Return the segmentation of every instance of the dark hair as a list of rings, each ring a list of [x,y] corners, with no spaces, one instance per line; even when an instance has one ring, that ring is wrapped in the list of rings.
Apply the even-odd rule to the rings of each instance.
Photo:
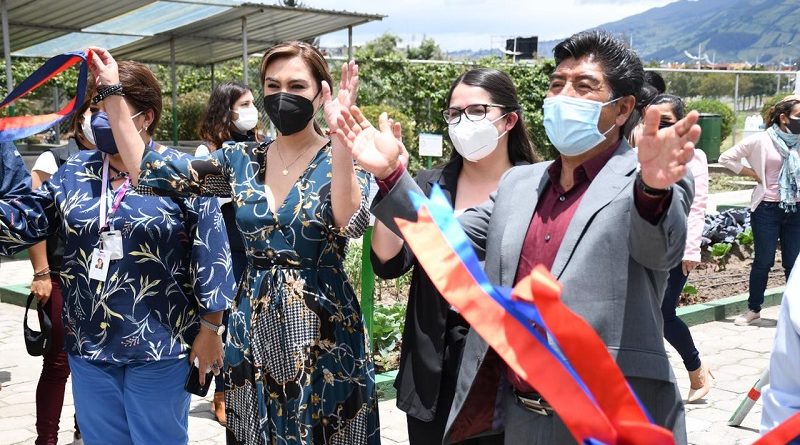
[[[644,84],[644,71],[641,61],[634,51],[622,41],[603,30],[590,30],[575,34],[556,45],[553,50],[555,61],[557,66],[568,59],[580,59],[588,56],[602,67],[606,81],[610,86],[613,98],[618,98],[626,96],[635,96],[638,106],[642,93],[642,88]],[[626,124],[621,130],[621,135],[625,134]]]
[[[776,124],[780,127],[780,122],[779,118],[781,114],[785,114],[788,117],[795,105],[800,104],[800,99],[796,96],[792,95],[784,98],[770,108],[767,114],[768,118],[764,128],[770,128],[771,126]]]
[[[629,138],[634,128],[643,120],[645,109],[651,103],[654,98],[658,96],[658,92],[656,88],[649,84],[645,83],[642,87],[639,97],[637,99],[635,107],[622,129],[622,133],[624,137]]]
[[[222,143],[231,139],[231,128],[233,124],[232,115],[232,108],[236,102],[245,94],[252,91],[247,85],[237,82],[231,82],[219,83],[213,90],[209,98],[208,103],[199,127],[198,132],[201,139],[214,145],[215,149],[221,147]]]
[[[449,106],[453,92],[458,85],[463,84],[484,89],[489,95],[493,103],[501,105],[506,112],[512,112],[517,114],[519,118],[517,122],[508,134],[508,154],[510,162],[514,164],[521,162],[533,163],[539,160],[528,134],[522,114],[522,110],[515,85],[507,74],[499,70],[488,68],[477,68],[465,72],[454,81],[445,99],[445,106]],[[451,156],[451,161],[462,157],[453,149]]]
[[[270,63],[281,58],[286,58],[299,57],[306,63],[313,77],[317,80],[318,94],[321,94],[321,84],[324,79],[332,89],[332,77],[327,63],[321,52],[313,46],[305,42],[299,41],[287,41],[275,45],[267,50],[264,54],[261,62],[260,69],[262,88],[264,83],[267,68]],[[325,135],[315,120],[313,128],[321,135]]]
[[[152,135],[159,122],[162,110],[162,97],[160,84],[151,70],[146,66],[138,62],[130,61],[118,61],[119,75],[119,79],[125,94],[125,100],[138,112],[145,112],[152,109],[154,116],[153,122],[146,128],[147,134]]]
[[[658,92],[658,94],[664,94],[666,90],[666,84],[664,79],[658,72],[654,71],[644,71],[644,79],[646,83],[654,87]]]
[[[675,116],[676,120],[682,120],[685,116],[685,106],[683,101],[680,97],[672,95],[666,94],[662,94],[657,96],[651,101],[649,105],[669,104],[672,112]]]

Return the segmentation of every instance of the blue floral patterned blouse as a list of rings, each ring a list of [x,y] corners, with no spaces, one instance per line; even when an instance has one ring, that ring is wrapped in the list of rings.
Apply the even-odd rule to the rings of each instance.
[[[103,153],[94,150],[80,152],[63,165],[49,181],[36,191],[10,196],[7,190],[0,190],[0,254],[12,254],[45,239],[58,230],[65,232],[65,252],[61,274],[64,299],[63,315],[68,353],[91,360],[124,363],[173,359],[185,356],[199,329],[199,315],[224,310],[229,306],[235,287],[227,236],[217,199],[158,197],[150,188],[142,187],[129,191],[110,221],[123,233],[124,258],[111,262],[105,282],[89,279],[89,268],[93,250],[100,247],[99,220]],[[162,155],[170,160],[185,155],[167,148]]]

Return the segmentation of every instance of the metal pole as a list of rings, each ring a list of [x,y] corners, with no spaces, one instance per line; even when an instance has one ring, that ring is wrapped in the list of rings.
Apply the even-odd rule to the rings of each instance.
[[[353,60],[353,31],[352,26],[348,26],[348,61]]]
[[[53,90],[54,110],[59,110],[59,90],[58,85],[54,83]],[[56,124],[54,127],[55,135],[55,143],[60,144],[61,137],[60,124]]]
[[[170,70],[172,94],[172,110],[173,132],[173,142],[176,147],[178,143],[178,133],[177,110],[177,90],[176,67],[175,42],[174,36],[171,36],[170,41]]]
[[[513,62],[516,63],[517,51],[517,41],[518,37],[516,37],[514,38],[513,57]]]
[[[214,89],[216,81],[215,76],[215,64],[212,63],[210,69],[211,67],[211,86],[212,90]]]
[[[8,20],[8,15],[7,0],[0,0],[0,12],[2,16],[2,27],[3,47],[5,63],[6,83],[7,90],[5,94],[9,94],[13,89],[13,78],[11,65],[10,42]]]
[[[732,133],[732,138],[733,136],[732,142],[734,146],[736,144],[737,118],[736,120],[737,115],[737,111],[739,98],[739,85],[740,75],[736,74],[735,80],[734,103],[733,111],[734,117],[734,127]]]
[[[800,94],[800,71],[797,71],[796,74],[795,85],[794,94]]]
[[[775,77],[777,77],[777,84],[776,91],[776,95],[780,93],[781,80],[780,76],[782,76],[779,74]]]
[[[361,278],[361,303],[362,313],[369,338],[370,348],[374,343],[373,333],[374,325],[374,303],[375,277],[370,257],[371,249],[371,239],[373,227],[369,226],[363,236],[362,243],[362,254],[361,263],[362,267]]]
[[[242,52],[243,64],[243,83],[247,86],[249,78],[248,49],[247,22],[247,17],[243,15],[242,20],[242,46],[243,54]]]

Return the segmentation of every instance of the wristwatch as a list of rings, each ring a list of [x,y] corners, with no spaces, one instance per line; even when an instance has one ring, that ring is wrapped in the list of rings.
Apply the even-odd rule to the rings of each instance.
[[[217,325],[204,319],[204,318],[200,317],[200,325],[210,330],[219,336],[222,336],[225,331],[225,327],[223,324]]]
[[[638,171],[636,181],[641,191],[650,196],[656,197],[660,197],[666,195],[670,190],[670,188],[663,189],[659,189],[651,187],[644,183],[642,178],[641,171]]]

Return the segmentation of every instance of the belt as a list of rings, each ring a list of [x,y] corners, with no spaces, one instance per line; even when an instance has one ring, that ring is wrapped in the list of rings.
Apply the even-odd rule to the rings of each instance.
[[[255,269],[267,270],[276,267],[288,269],[339,269],[339,266],[332,264],[323,264],[317,263],[307,258],[302,258],[294,251],[289,250],[283,251],[278,251],[270,249],[261,251],[247,251],[248,264]]]
[[[248,257],[249,262],[255,269],[269,269],[276,266],[288,268],[309,268],[313,265],[302,259],[293,251],[278,251],[270,249],[262,251],[253,251],[249,252]]]
[[[549,416],[553,414],[554,410],[546,400],[537,392],[525,392],[525,393],[514,390],[514,395],[519,405],[531,412],[544,416]]]

